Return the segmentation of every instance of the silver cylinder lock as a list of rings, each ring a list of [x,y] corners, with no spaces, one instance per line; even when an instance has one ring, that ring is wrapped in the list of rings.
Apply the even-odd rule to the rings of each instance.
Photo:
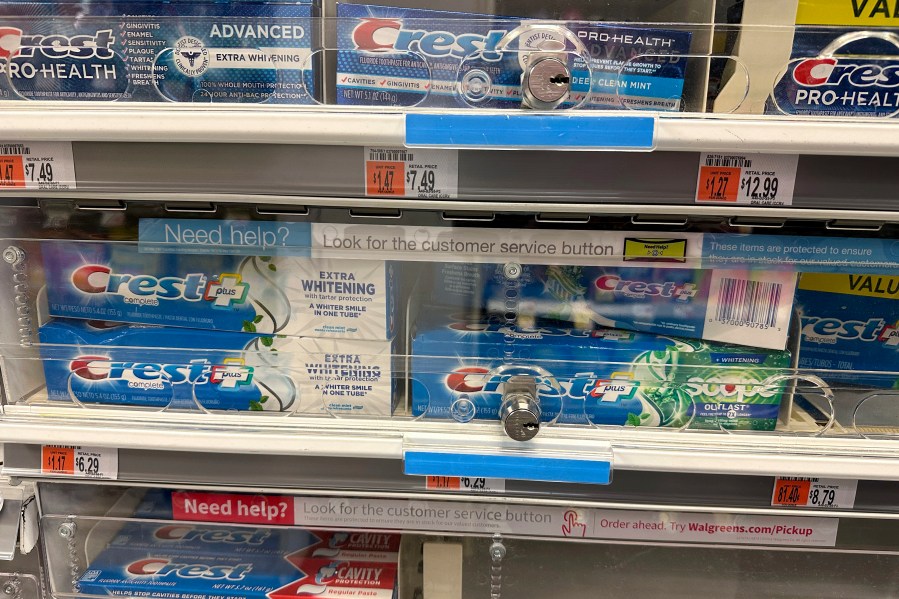
[[[548,110],[556,108],[569,98],[571,90],[571,72],[566,63],[566,55],[557,53],[543,54],[530,54],[522,79],[522,96],[524,104],[531,108],[541,110]]]
[[[505,433],[512,439],[518,441],[526,441],[531,439],[539,432],[541,413],[536,387],[536,378],[529,376],[511,376],[504,384],[503,402],[500,408],[500,417]]]

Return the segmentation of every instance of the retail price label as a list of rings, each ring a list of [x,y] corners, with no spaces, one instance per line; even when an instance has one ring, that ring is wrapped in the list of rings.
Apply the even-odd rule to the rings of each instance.
[[[771,502],[771,506],[787,506],[816,508],[849,509],[853,508],[857,489],[857,480],[792,477],[777,477],[775,481]]]
[[[385,197],[431,199],[452,199],[458,197],[458,150],[365,147],[365,192],[367,197]]]
[[[73,446],[44,445],[42,449],[41,466],[41,473],[49,475],[99,479],[116,479],[118,474],[118,448],[105,448]]]
[[[714,203],[765,206],[788,206],[792,204],[799,155],[742,154],[701,153],[695,200],[698,203]]]
[[[426,490],[468,493],[503,493],[505,490],[505,479],[473,477],[441,476],[426,476]]]
[[[71,142],[0,142],[0,191],[9,190],[68,190],[77,188]]]

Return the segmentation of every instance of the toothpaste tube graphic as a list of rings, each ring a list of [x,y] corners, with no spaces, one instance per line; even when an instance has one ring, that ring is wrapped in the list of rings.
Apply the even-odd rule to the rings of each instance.
[[[548,40],[523,38],[509,44],[509,34],[528,20],[514,17],[339,3],[337,97],[340,104],[512,108],[521,106],[521,85],[528,54]],[[575,23],[562,23],[583,46],[579,48],[560,33],[554,42],[569,51],[567,58],[571,72],[571,98],[563,106],[676,110],[680,107],[687,59],[681,55],[689,53],[691,32]]]
[[[885,275],[804,273],[800,278],[796,299],[802,326],[802,340],[799,359],[800,367],[821,370],[820,376],[832,384],[847,384],[886,388],[899,388],[899,334],[899,277]],[[864,371],[876,371],[869,374]]]
[[[135,2],[124,5],[117,3],[58,3],[21,1],[5,3],[0,28],[0,99],[37,100],[204,102],[310,104],[317,98],[315,48],[318,44],[314,23],[318,5],[311,2],[266,2],[242,1],[225,4]]]
[[[766,381],[790,366],[790,353],[604,329],[588,330],[561,328],[540,322],[529,328],[507,325],[494,319],[441,322],[436,320],[421,322],[412,344],[412,414],[451,418],[456,403],[463,400],[478,418],[497,419],[506,379],[523,373],[535,377],[543,419],[613,425],[772,430],[776,423],[784,384]]]
[[[389,415],[393,410],[397,380],[391,370],[392,342],[299,338],[63,319],[56,319],[40,327],[39,333],[48,397],[52,401],[190,409],[267,411],[282,412]]]
[[[383,261],[354,261],[289,257],[163,254],[143,254],[131,245],[49,242],[42,248],[51,316],[94,319],[273,335],[380,340],[393,339],[396,329],[393,264]]]
[[[393,563],[316,559],[310,558],[292,559],[288,555],[288,559],[306,576],[268,594],[269,599],[284,599],[292,597],[315,597],[321,599],[339,599],[349,597],[360,597],[380,599],[392,599],[395,595],[397,579],[397,565]]]

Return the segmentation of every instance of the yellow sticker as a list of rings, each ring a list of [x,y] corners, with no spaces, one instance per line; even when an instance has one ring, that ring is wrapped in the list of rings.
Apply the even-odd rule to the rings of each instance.
[[[796,25],[828,25],[877,26],[899,26],[899,0],[799,0],[796,21]]]
[[[899,299],[899,277],[895,276],[838,274],[812,273],[803,273],[800,279],[799,288],[804,290],[828,292],[861,296],[876,297],[891,299]]]
[[[637,261],[686,262],[687,239],[646,239],[626,238],[624,246],[624,261]]]

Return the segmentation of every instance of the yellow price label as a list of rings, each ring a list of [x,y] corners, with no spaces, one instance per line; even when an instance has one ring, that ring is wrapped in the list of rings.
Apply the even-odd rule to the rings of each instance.
[[[637,261],[686,262],[687,239],[645,239],[627,238],[624,244],[624,261]]]

